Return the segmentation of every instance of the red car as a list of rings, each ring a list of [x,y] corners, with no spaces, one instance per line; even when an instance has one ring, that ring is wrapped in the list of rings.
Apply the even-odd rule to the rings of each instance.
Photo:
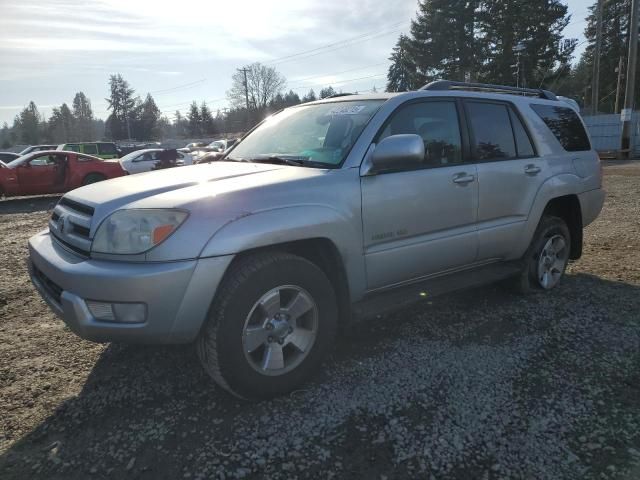
[[[29,195],[65,192],[87,184],[126,175],[126,171],[122,169],[118,160],[105,160],[76,152],[51,150],[30,153],[6,164],[0,163],[0,196]]]

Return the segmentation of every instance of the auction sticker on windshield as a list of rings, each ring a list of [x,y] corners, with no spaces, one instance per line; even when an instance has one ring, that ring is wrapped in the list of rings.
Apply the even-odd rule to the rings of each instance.
[[[332,115],[353,115],[358,114],[365,109],[365,105],[347,105],[343,106],[337,107],[328,112]]]

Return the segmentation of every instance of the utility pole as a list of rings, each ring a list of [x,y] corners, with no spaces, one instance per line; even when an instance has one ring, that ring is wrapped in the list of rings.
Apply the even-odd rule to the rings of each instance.
[[[592,115],[596,115],[598,111],[599,95],[600,58],[601,53],[602,35],[603,11],[603,6],[604,0],[598,0],[596,18],[596,41],[593,60],[592,89],[592,97],[591,101]]]
[[[632,150],[631,139],[632,125],[631,118],[634,105],[635,81],[635,76],[637,63],[638,29],[639,11],[638,9],[640,2],[639,0],[632,0],[631,6],[629,36],[629,51],[627,65],[625,99],[624,108],[621,113],[622,126],[621,153],[622,157],[628,159],[632,158]]]
[[[619,58],[619,62],[617,70],[618,75],[617,78],[616,94],[615,101],[614,114],[620,113],[619,112],[620,101],[621,85],[622,78],[623,62],[624,60],[622,56]]]
[[[246,116],[245,129],[249,129],[249,108],[248,87],[247,74],[248,70],[247,68],[243,68],[241,69],[236,69],[239,71],[243,72],[244,76],[245,99],[246,105]]]

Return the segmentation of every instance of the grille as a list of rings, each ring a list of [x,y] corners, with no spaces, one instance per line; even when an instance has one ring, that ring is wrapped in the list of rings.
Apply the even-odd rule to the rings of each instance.
[[[77,254],[87,257],[89,256],[91,241],[91,227],[92,217],[95,211],[93,207],[86,205],[80,203],[63,197],[53,211],[49,224],[49,228],[52,235],[60,244]]]

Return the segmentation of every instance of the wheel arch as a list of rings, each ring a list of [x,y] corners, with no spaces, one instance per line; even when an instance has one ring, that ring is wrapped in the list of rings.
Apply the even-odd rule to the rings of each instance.
[[[338,248],[331,239],[324,237],[313,237],[250,248],[237,253],[225,273],[225,277],[232,268],[234,264],[251,255],[263,252],[277,251],[293,254],[309,261],[321,269],[334,287],[340,314],[339,323],[344,324],[350,320],[351,304],[351,297],[349,284],[344,262]]]
[[[91,176],[98,176],[102,178],[103,180],[107,180],[109,177],[105,173],[97,171],[89,171],[91,172],[85,173],[82,177],[82,184]]]
[[[580,202],[576,194],[570,194],[553,198],[548,201],[542,215],[552,215],[561,218],[568,226],[571,239],[570,250],[570,259],[575,260],[580,258],[582,253],[583,239],[583,234],[582,215]]]

